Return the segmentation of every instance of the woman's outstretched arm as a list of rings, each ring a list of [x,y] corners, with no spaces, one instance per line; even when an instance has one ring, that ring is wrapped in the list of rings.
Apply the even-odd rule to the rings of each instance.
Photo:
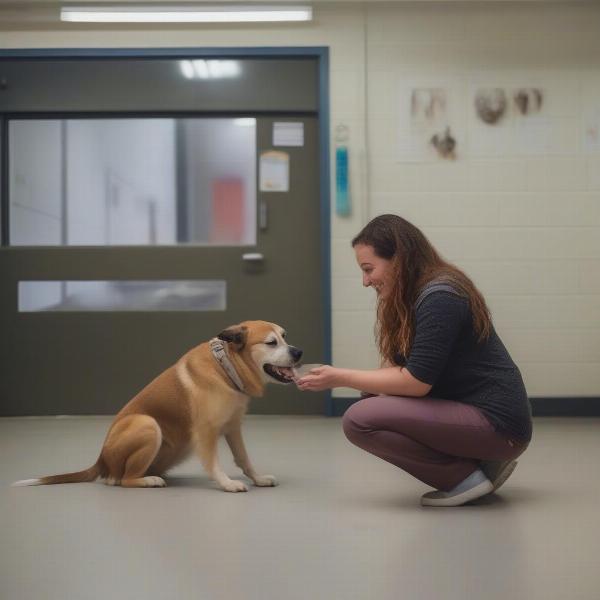
[[[361,370],[337,368],[328,365],[324,365],[314,369],[296,382],[299,389],[310,391],[320,391],[337,387],[346,387],[374,394],[378,394],[419,397],[427,395],[431,389],[430,385],[415,378],[405,367],[388,367],[372,370]]]

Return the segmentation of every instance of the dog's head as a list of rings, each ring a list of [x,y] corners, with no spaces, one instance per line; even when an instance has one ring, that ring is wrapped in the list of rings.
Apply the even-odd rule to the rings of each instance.
[[[249,357],[258,369],[263,383],[273,382],[287,384],[292,381],[293,374],[292,367],[297,364],[302,355],[302,350],[288,344],[285,338],[285,330],[279,325],[264,321],[246,321],[237,325],[229,327],[218,335],[219,339],[228,342],[230,348],[239,354],[244,354]]]

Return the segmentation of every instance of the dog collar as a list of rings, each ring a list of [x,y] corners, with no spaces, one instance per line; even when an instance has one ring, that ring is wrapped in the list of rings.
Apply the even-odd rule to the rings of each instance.
[[[219,338],[214,338],[209,341],[210,349],[216,361],[219,363],[235,386],[240,392],[245,393],[243,384],[239,376],[231,362],[227,354],[224,343]]]

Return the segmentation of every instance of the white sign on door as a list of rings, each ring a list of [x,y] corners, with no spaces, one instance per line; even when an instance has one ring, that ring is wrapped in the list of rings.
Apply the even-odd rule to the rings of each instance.
[[[275,122],[273,125],[273,146],[293,146],[300,147],[304,146],[304,124],[301,122]]]
[[[268,151],[261,154],[259,166],[260,170],[260,192],[289,192],[289,154],[279,151]]]

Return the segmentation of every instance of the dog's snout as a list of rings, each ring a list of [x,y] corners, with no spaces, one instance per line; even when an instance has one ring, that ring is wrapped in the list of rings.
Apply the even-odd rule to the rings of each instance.
[[[295,347],[291,346],[290,345],[289,350],[289,351],[291,355],[294,360],[294,362],[298,362],[302,356],[303,352],[303,351]]]

